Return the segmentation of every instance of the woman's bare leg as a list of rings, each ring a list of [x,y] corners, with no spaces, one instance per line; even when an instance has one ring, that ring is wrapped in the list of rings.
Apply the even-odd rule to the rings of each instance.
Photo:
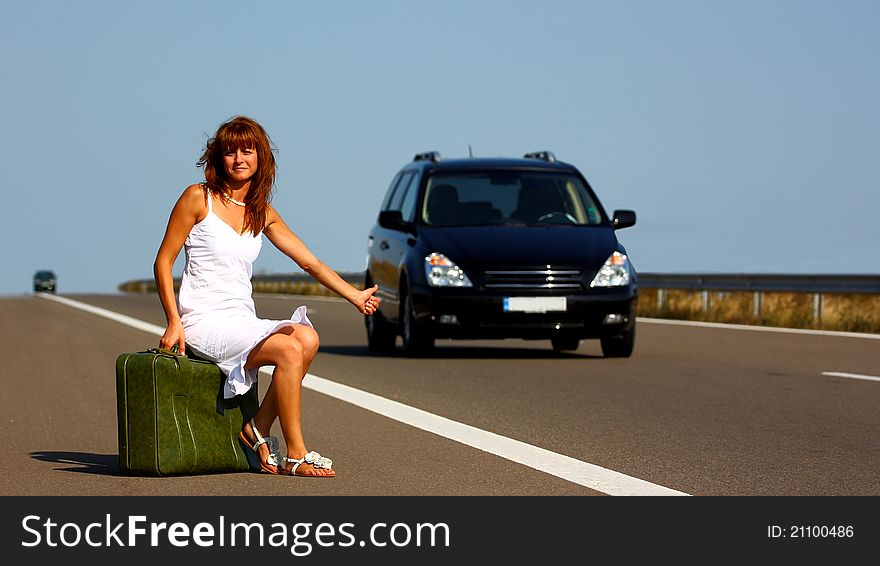
[[[298,325],[284,328],[266,338],[251,351],[246,366],[252,368],[267,365],[275,365],[272,379],[254,421],[260,430],[270,428],[276,417],[280,418],[280,422],[287,449],[288,458],[301,459],[307,452],[301,429],[301,400],[302,380],[317,351],[319,343],[317,333],[310,327]],[[304,463],[297,468],[297,474],[335,476],[334,470],[318,469]]]
[[[303,368],[302,373],[304,378],[319,348],[319,338],[317,332],[311,327],[304,325],[282,327],[277,333],[293,336],[302,344],[303,362]],[[275,389],[270,385],[262,402],[266,406],[260,420],[254,419],[262,432],[264,426],[268,431],[278,416],[277,398],[275,394]],[[252,367],[253,349],[245,367]]]

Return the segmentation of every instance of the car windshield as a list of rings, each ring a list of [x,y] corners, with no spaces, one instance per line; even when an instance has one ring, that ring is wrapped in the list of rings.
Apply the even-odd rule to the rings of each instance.
[[[38,271],[35,275],[36,278],[43,279],[51,279],[55,278],[55,276],[53,272],[49,271]]]
[[[482,172],[438,173],[429,178],[421,211],[421,218],[425,223],[435,226],[524,225],[541,225],[586,226],[603,224],[604,212],[577,176],[563,173],[543,173],[531,171]]]

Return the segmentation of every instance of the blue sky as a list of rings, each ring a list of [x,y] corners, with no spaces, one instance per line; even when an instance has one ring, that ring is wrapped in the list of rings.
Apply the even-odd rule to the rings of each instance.
[[[290,226],[325,263],[342,272],[364,268],[366,236],[391,176],[416,153],[433,149],[452,156],[508,156],[546,148],[582,170],[607,209],[636,209],[639,224],[618,233],[639,272],[880,273],[877,164],[880,160],[880,3],[871,1],[750,0],[726,1],[450,1],[300,2],[3,0],[0,45],[5,56],[0,105],[5,132],[0,141],[7,175],[2,182],[4,213],[0,294],[28,293],[34,270],[52,268],[59,275],[59,292],[113,292],[127,279],[148,278],[171,208],[183,188],[203,178],[196,162],[208,137],[229,117],[245,113],[263,123],[277,147],[278,173],[274,204]],[[265,243],[255,272],[299,272],[298,266]]]

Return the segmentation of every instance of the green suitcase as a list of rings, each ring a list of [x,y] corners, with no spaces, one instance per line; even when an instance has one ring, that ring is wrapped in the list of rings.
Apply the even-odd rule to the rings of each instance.
[[[244,449],[239,437],[243,423],[252,418],[258,409],[258,389],[255,385],[246,394],[227,399],[223,398],[224,375],[216,363],[180,355],[164,349],[153,349],[141,352],[120,354],[116,361],[118,441],[120,470],[126,474],[160,476],[249,471],[259,469],[253,453]]]

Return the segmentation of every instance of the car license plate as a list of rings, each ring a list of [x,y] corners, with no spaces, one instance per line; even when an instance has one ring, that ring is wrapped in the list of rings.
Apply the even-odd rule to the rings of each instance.
[[[503,300],[503,308],[504,312],[515,312],[540,313],[566,311],[567,307],[566,297],[505,297]]]

